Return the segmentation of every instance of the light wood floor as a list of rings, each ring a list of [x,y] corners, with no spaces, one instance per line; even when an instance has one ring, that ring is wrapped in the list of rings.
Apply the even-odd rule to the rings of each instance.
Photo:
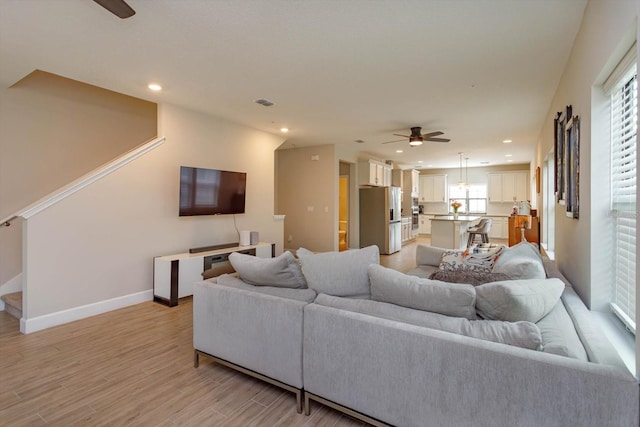
[[[293,394],[201,358],[200,368],[193,368],[192,325],[192,302],[187,300],[172,309],[152,302],[140,304],[27,335],[19,334],[19,321],[0,311],[0,426],[122,426],[362,426],[362,423],[316,403],[309,417],[296,413]],[[392,256],[381,256],[381,264],[402,271],[407,271],[415,267],[415,248],[418,242],[428,243],[428,238],[420,238]]]
[[[193,368],[192,325],[192,302],[187,300],[172,308],[148,302],[27,335],[19,334],[19,321],[0,311],[0,426],[124,426],[360,426],[364,424],[318,404],[313,404],[310,417],[296,413],[293,394],[201,358],[200,368]]]

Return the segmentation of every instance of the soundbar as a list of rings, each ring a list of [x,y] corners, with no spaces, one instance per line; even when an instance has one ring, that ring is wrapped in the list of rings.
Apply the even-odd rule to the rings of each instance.
[[[204,252],[221,249],[229,248],[233,247],[237,247],[239,246],[239,242],[231,242],[233,243],[228,243],[216,245],[192,248],[189,249],[189,253],[197,253]]]

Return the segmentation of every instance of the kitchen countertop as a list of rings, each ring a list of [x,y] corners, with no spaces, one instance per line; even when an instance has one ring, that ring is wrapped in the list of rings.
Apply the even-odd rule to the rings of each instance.
[[[473,216],[476,216],[480,218],[488,217],[499,218],[507,218],[511,215],[489,214],[473,214]],[[436,217],[450,216],[450,214],[444,213],[423,213],[419,215],[421,215],[438,216]]]
[[[439,216],[435,218],[431,219],[431,221],[464,221],[468,222],[471,221],[475,221],[481,218],[480,216],[474,216],[460,215],[456,218],[455,219],[453,215],[448,215],[444,216]]]

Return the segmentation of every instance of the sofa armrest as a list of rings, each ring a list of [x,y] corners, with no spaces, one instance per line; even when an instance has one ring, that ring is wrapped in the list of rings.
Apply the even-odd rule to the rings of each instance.
[[[304,344],[304,384],[307,391],[393,425],[419,426],[428,420],[430,425],[516,426],[562,426],[569,425],[592,426],[638,426],[638,384],[632,375],[619,369],[476,339],[314,304],[305,307]]]
[[[308,303],[271,295],[220,285],[212,281],[203,281],[194,284],[193,309],[193,344],[196,349],[262,374],[296,388],[302,388],[302,346],[303,308]]]
[[[443,254],[445,253],[446,249],[430,246],[422,244],[418,244],[416,248],[416,263],[418,266],[425,265],[434,266],[436,267],[440,265],[441,259]]]

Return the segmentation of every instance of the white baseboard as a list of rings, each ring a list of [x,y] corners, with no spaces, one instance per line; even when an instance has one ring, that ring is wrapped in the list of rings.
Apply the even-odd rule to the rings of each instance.
[[[23,317],[20,321],[20,329],[23,334],[27,334],[89,317],[133,305],[153,300],[153,289],[149,290],[111,299],[69,309],[33,318],[27,319]]]
[[[22,272],[0,286],[0,296],[11,293],[18,292],[22,291]],[[5,311],[5,303],[0,299],[0,311]]]

